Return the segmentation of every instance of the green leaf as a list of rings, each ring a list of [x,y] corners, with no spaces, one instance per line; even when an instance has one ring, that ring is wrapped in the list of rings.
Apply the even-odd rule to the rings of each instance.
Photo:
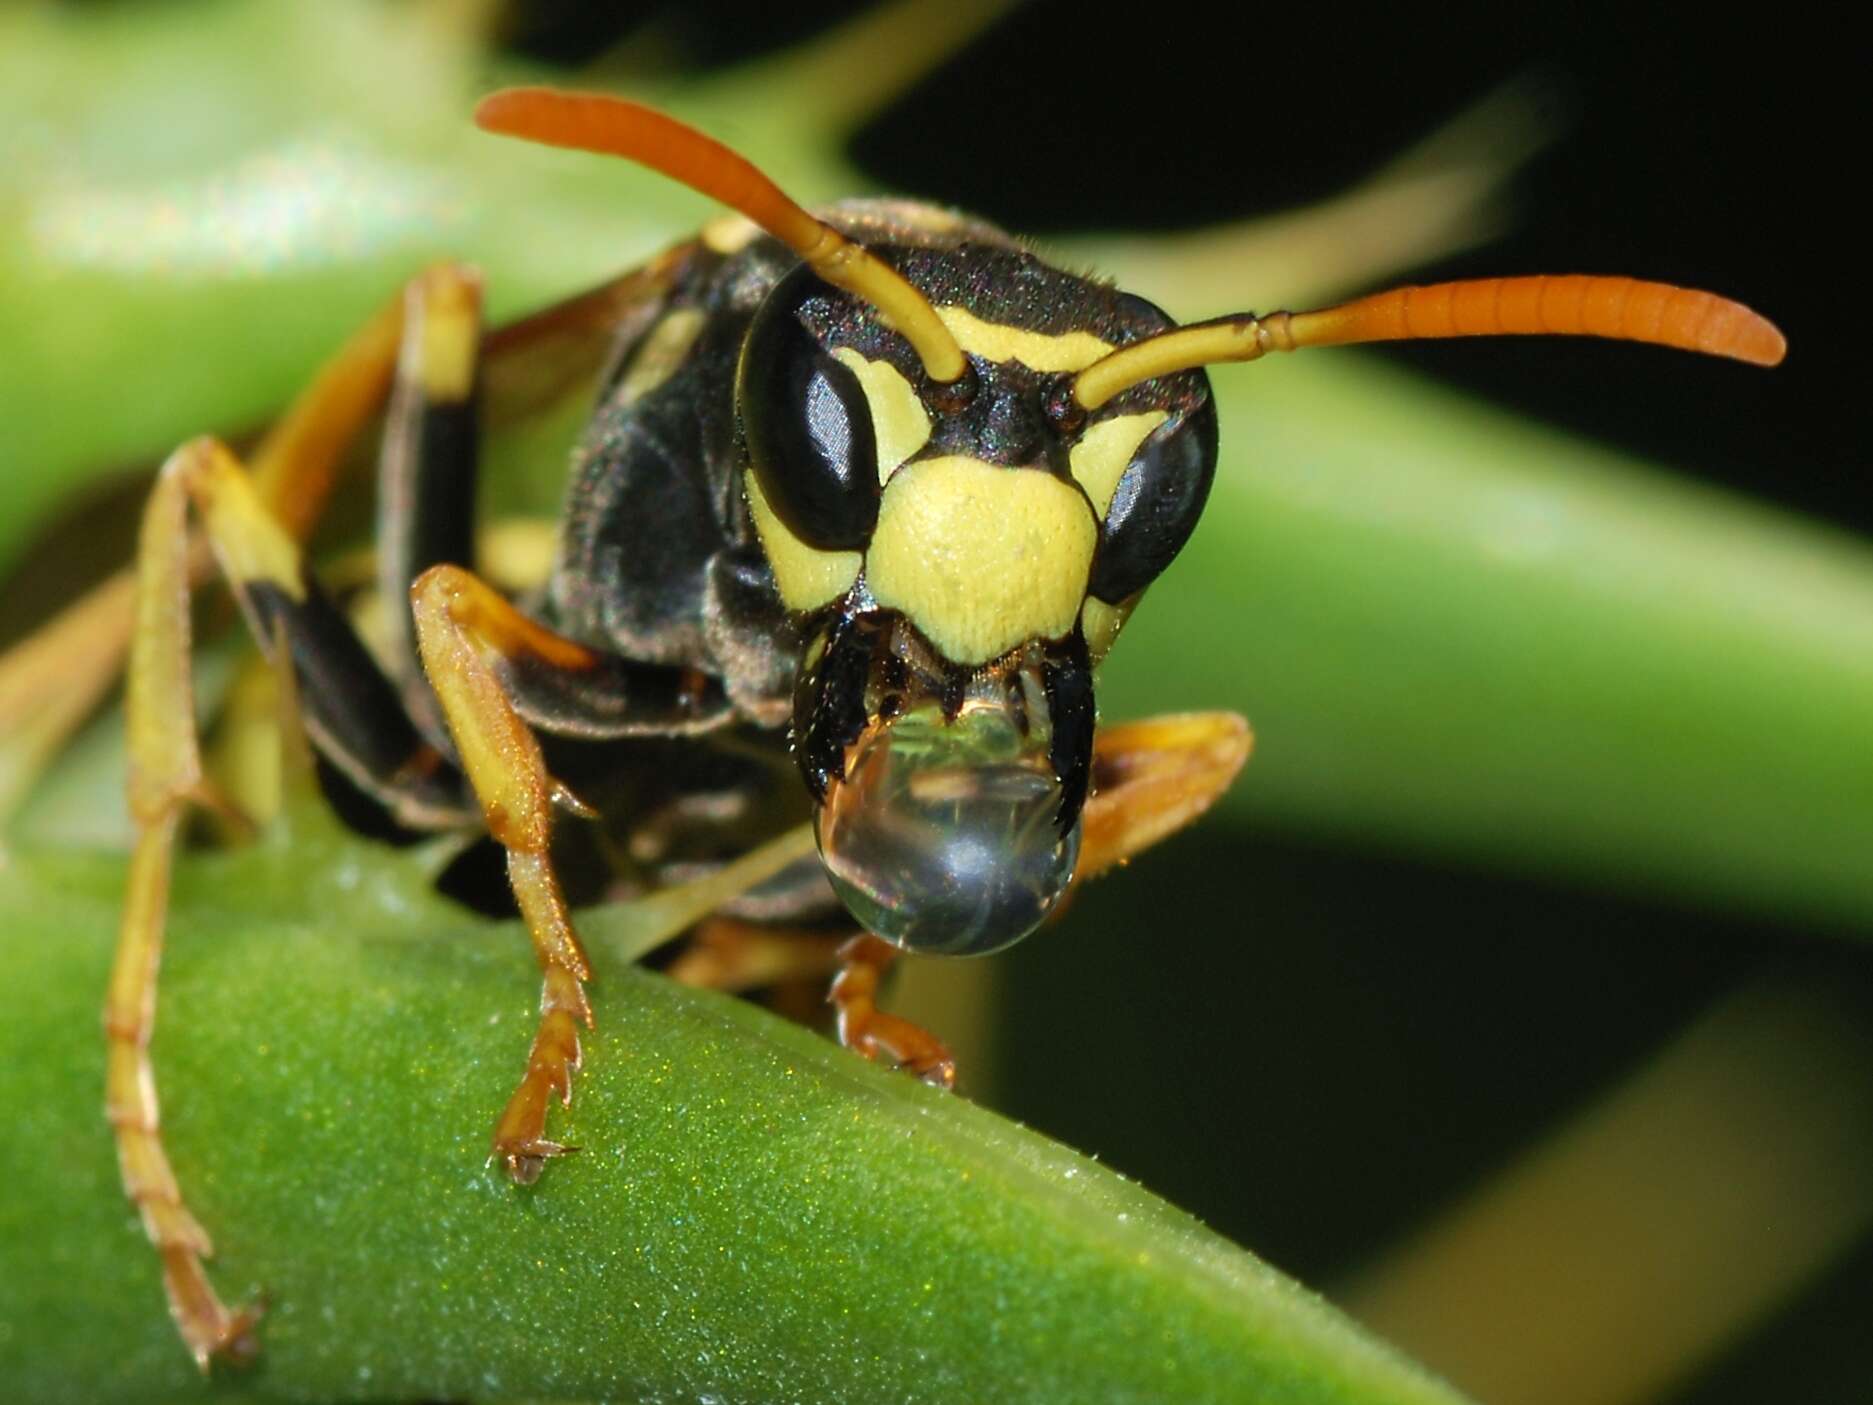
[[[257,1397],[325,1400],[499,1397],[853,1401],[1180,1400],[1450,1404],[1459,1398],[1374,1341],[1315,1297],[1118,1175],[966,1102],[884,1070],[745,1003],[689,990],[607,960],[594,987],[598,1023],[563,1131],[584,1150],[520,1190],[485,1165],[488,1132],[530,1039],[538,981],[522,930],[473,920],[429,893],[411,857],[318,832],[181,867],[155,1052],[176,1170],[221,1250],[211,1272],[230,1297],[266,1296],[261,1364],[203,1387],[163,1312],[156,1263],[119,1192],[102,1109],[102,1043],[95,1023],[122,876],[111,859],[17,861],[0,890],[0,989],[33,992],[0,1020],[0,1105],[9,1109],[0,1198],[0,1380],[35,1401],[196,1398],[232,1385]]]

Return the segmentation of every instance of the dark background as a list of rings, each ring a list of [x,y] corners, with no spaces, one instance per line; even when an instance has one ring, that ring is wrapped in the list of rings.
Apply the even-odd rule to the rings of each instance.
[[[1712,8],[1398,6],[1364,17],[1342,7],[1181,3],[1092,7],[1062,1],[1020,9],[856,135],[856,158],[879,184],[978,211],[1024,233],[1180,227],[1289,208],[1340,192],[1507,79],[1533,78],[1556,115],[1561,136],[1514,180],[1510,232],[1482,249],[1412,273],[1414,279],[1519,272],[1621,272],[1732,293],[1771,315],[1790,337],[1790,361],[1775,373],[1713,381],[1696,359],[1613,345],[1454,343],[1382,351],[1428,376],[1859,533],[1873,528],[1864,341],[1850,334],[1863,234],[1846,195],[1864,170],[1869,54],[1839,32],[1781,8],[1726,22]],[[1823,933],[1627,897],[1257,836],[1254,846],[1200,829],[1080,906],[1064,930],[1003,957],[1009,1020],[999,1100],[1007,1111],[1115,1164],[1309,1283],[1330,1282],[1618,1080],[1721,994],[1768,970],[1836,986],[1873,1020],[1867,952]],[[1670,1397],[1681,1404],[1872,1399],[1873,1249],[1862,1249]],[[863,5],[769,7],[712,3],[607,11],[560,0],[513,10],[510,43],[572,64],[598,53],[639,16],[654,15],[694,58],[725,62],[809,33]],[[1167,948],[1137,939],[1160,926],[1167,895],[1212,891],[1219,866],[1255,895],[1258,941],[1228,950]],[[1087,131],[1099,131],[1097,165],[1085,164]]]

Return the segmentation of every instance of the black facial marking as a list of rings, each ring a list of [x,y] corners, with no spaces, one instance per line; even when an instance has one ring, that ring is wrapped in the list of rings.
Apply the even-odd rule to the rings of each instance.
[[[969,359],[979,382],[975,394],[965,403],[933,418],[930,438],[912,460],[958,455],[1009,467],[1038,467],[1065,477],[1069,473],[1065,442],[1048,419],[1047,397],[1057,378],[1034,371],[1019,362],[994,363],[972,355]]]
[[[1043,661],[1042,680],[1048,700],[1052,731],[1049,754],[1050,763],[1062,790],[1056,821],[1062,834],[1069,832],[1078,820],[1088,794],[1091,776],[1096,715],[1092,672],[1084,636],[1077,628],[1069,638],[1049,644]]]
[[[833,624],[829,638],[815,666],[802,672],[795,694],[792,741],[795,760],[814,799],[823,802],[830,781],[845,777],[845,752],[867,725],[866,689],[874,655],[887,641],[888,631],[864,615],[843,615]]]
[[[1203,512],[1215,471],[1218,435],[1214,401],[1206,396],[1195,408],[1167,420],[1145,439],[1120,479],[1107,513],[1090,577],[1089,594],[1115,605],[1152,582],[1185,545]]]

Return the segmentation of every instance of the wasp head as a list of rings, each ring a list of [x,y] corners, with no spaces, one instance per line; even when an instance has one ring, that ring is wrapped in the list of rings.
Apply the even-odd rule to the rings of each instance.
[[[1182,547],[1202,510],[1215,465],[1215,416],[1201,370],[1158,379],[1087,414],[1071,398],[1073,376],[1117,348],[1169,328],[1167,317],[1145,301],[1060,271],[1011,245],[871,245],[928,300],[967,359],[963,376],[934,381],[913,347],[868,306],[801,267],[774,287],[745,338],[738,380],[738,407],[748,452],[746,494],[784,603],[817,621],[795,695],[794,752],[816,801],[820,851],[840,897],[868,928],[903,946],[968,955],[1005,946],[1034,930],[1073,878],[1094,733],[1092,670],[1142,591]]]

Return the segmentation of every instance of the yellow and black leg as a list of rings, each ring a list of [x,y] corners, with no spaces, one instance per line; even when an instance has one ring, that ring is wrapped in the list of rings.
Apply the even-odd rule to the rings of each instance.
[[[527,726],[501,707],[516,681],[539,715],[573,714],[602,734],[708,728],[729,715],[728,700],[681,669],[645,667],[580,648],[522,620],[461,567],[433,562],[470,553],[476,368],[480,359],[479,290],[471,274],[444,266],[413,282],[397,312],[399,354],[382,471],[393,548],[383,576],[399,598],[410,598],[408,575],[427,567],[432,586],[466,581],[463,590],[430,591],[432,639],[391,649],[402,677],[390,679],[307,571],[295,538],[311,528],[306,497],[322,499],[328,475],[359,420],[384,351],[381,325],[319,382],[263,445],[264,464],[250,474],[221,443],[204,438],[183,447],[161,469],[140,536],[127,712],[131,761],[129,799],[138,837],[107,1008],[107,1108],[117,1135],[125,1185],[163,1259],[169,1300],[183,1338],[199,1362],[246,1349],[253,1312],[231,1313],[215,1295],[202,1268],[210,1240],[186,1208],[161,1144],[153,1072],[148,1057],[172,857],[181,820],[189,803],[217,803],[204,782],[190,680],[189,602],[196,554],[186,532],[192,508],[261,648],[276,665],[290,662],[306,733],[326,759],[411,829],[487,826],[508,846],[515,890],[535,932],[547,971],[546,1011],[527,1074],[495,1136],[512,1174],[525,1179],[553,1149],[541,1135],[547,1094],[566,1091],[578,1056],[576,1023],[589,1019],[581,986],[587,973],[545,854],[546,807],[521,802],[536,793],[554,798],[533,746],[531,767],[515,749]],[[473,787],[447,751],[446,726],[480,768]],[[486,647],[502,654],[502,681],[462,659]],[[485,741],[510,721],[493,770]],[[444,698],[440,707],[422,674],[425,667]]]
[[[404,330],[395,389],[389,405],[377,486],[377,584],[387,610],[387,663],[413,717],[435,738],[443,735],[443,721],[434,695],[425,681],[416,646],[410,587],[425,570],[442,563],[474,569],[475,493],[479,454],[478,412],[482,289],[468,271],[444,266],[414,281],[406,291]]]
[[[0,818],[2,819],[114,682],[129,647],[135,612],[135,569],[112,575],[38,630],[23,644],[0,659]],[[303,540],[322,513],[345,451],[382,403],[390,386],[402,324],[402,297],[368,321],[320,371],[256,448],[252,464],[260,494],[291,536]],[[205,553],[195,549],[188,557],[188,578],[202,580],[210,567]]]
[[[184,446],[163,466],[145,512],[139,542],[135,623],[126,709],[130,760],[128,799],[136,836],[116,961],[107,998],[107,1113],[115,1132],[125,1187],[163,1261],[165,1284],[179,1331],[199,1363],[247,1349],[253,1311],[231,1312],[217,1298],[202,1268],[211,1241],[186,1207],[162,1146],[153,1071],[149,1058],[172,857],[181,821],[190,803],[216,803],[205,783],[195,722],[190,662],[190,548],[186,525],[192,507],[264,651],[276,655],[283,644],[301,684],[307,730],[324,754],[411,824],[454,825],[464,817],[461,777],[452,765],[420,737],[355,634],[306,573],[297,545],[264,503],[252,479],[223,445],[205,438]]]
[[[250,1349],[253,1311],[231,1312],[219,1301],[202,1268],[211,1240],[186,1207],[162,1146],[154,1076],[149,1056],[171,865],[180,824],[190,802],[219,804],[205,782],[195,724],[190,665],[189,601],[202,556],[186,532],[192,507],[258,641],[275,665],[291,662],[308,734],[328,760],[410,827],[444,828],[474,823],[461,773],[413,725],[397,691],[306,570],[297,543],[318,519],[343,455],[396,376],[398,404],[411,402],[411,383],[471,381],[478,334],[478,287],[466,271],[444,265],[417,278],[401,298],[349,342],[258,446],[251,473],[215,440],[196,440],[176,452],[161,470],[143,519],[135,577],[127,715],[130,758],[129,803],[137,834],[117,956],[107,1001],[107,1112],[116,1134],[125,1189],[163,1260],[166,1291],[180,1332],[199,1364]],[[396,413],[385,463],[396,462]]]
[[[4,820],[115,681],[127,655],[135,607],[135,572],[127,569],[104,581],[0,659],[0,823]],[[405,341],[404,313],[414,297],[407,291],[362,326],[319,372],[255,448],[250,463],[263,500],[292,537],[303,542],[322,512],[350,445],[384,402]],[[687,265],[680,249],[620,278],[492,333],[477,360],[489,418],[505,423],[547,408],[587,385],[633,317],[644,317]],[[208,559],[199,551],[191,555],[191,580],[206,579]],[[473,283],[467,272],[446,267],[438,272]]]

